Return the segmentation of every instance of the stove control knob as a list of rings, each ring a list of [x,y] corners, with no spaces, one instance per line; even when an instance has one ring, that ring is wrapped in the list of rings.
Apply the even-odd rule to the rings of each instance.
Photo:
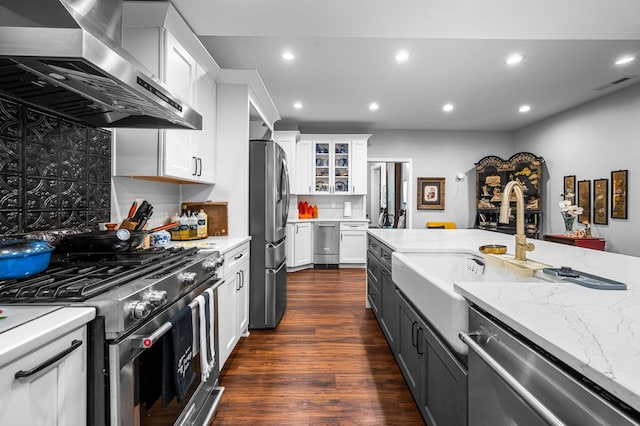
[[[222,258],[213,258],[215,259],[206,260],[203,264],[204,269],[208,272],[212,272],[216,271],[223,263],[220,259]]]
[[[193,285],[197,283],[197,273],[193,272],[182,272],[184,273],[179,273],[177,277],[179,282],[184,285],[187,286]]]
[[[129,304],[129,314],[131,318],[136,319],[141,319],[146,317],[152,312],[153,306],[147,301],[134,301]]]
[[[153,307],[157,307],[163,305],[167,302],[167,292],[163,290],[158,290],[160,291],[151,291],[148,296],[147,300]]]

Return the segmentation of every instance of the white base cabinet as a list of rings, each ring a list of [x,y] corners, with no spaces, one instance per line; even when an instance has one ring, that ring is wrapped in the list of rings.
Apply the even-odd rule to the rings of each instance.
[[[250,281],[249,272],[250,267],[249,260],[249,243],[247,242],[223,254],[224,261],[223,268],[224,283],[218,289],[218,327],[220,368],[222,368],[241,337],[248,334],[249,312],[249,285]]]
[[[0,367],[0,389],[2,393],[0,400],[0,423],[8,425],[53,425],[80,426],[86,424],[87,376],[87,338],[86,327],[82,326],[68,333],[32,352]],[[70,351],[58,361],[50,362],[53,356]],[[41,365],[48,365],[40,371],[28,374],[32,370]],[[16,378],[18,372],[26,373],[26,377]]]
[[[295,223],[287,225],[287,268],[296,267],[311,264],[313,261],[313,255],[312,234],[313,230],[312,223],[307,222],[305,223]]]
[[[365,264],[367,259],[366,253],[367,249],[367,223],[363,222],[341,222],[340,227],[340,254],[339,258],[340,264]]]

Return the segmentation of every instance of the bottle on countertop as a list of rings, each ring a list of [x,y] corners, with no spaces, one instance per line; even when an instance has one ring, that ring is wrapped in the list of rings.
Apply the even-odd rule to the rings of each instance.
[[[312,218],[318,218],[318,208],[316,204],[314,204],[312,208]]]
[[[198,234],[198,221],[197,217],[194,213],[193,211],[190,211],[188,222],[189,226],[189,239],[193,239],[197,238]]]
[[[205,209],[201,209],[197,216],[197,237],[200,238],[207,238],[208,234],[207,230],[208,224],[208,220],[207,215],[204,210]]]
[[[179,215],[176,211],[171,217],[171,222],[173,223],[177,223],[177,225],[169,231],[171,236],[172,241],[173,240],[179,240],[180,238],[180,233],[179,235],[180,229],[180,217]]]
[[[181,217],[180,215],[180,224],[179,239],[182,240],[188,240],[189,238],[189,220],[185,210],[184,212],[183,210]]]

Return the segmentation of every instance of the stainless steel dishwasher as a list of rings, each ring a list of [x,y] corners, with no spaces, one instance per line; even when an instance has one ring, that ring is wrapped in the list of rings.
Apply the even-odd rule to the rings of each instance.
[[[324,265],[339,265],[339,222],[315,222],[314,243],[314,265],[321,267]]]
[[[638,413],[602,389],[594,385],[554,359],[537,350],[520,336],[508,330],[496,320],[476,309],[469,308],[469,333],[460,332],[460,337],[469,346],[468,369],[468,426],[501,425],[555,425],[594,425],[638,425]]]

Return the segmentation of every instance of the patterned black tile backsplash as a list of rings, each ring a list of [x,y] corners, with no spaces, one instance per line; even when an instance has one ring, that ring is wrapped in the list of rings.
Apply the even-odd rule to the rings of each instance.
[[[92,226],[109,220],[110,214],[111,178],[111,132],[79,125],[0,96],[0,234],[9,234],[67,228],[78,226]]]

